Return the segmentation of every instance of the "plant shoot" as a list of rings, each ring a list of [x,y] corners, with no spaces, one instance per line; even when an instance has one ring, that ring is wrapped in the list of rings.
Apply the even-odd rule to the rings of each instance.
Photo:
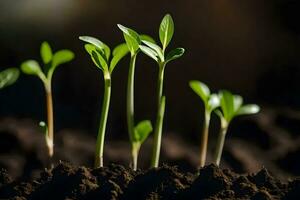
[[[220,109],[215,110],[215,112],[219,117],[221,122],[221,126],[219,135],[217,141],[215,154],[214,159],[214,163],[218,166],[219,166],[221,158],[225,140],[226,132],[227,134],[228,127],[233,118],[234,118],[240,115],[255,114],[259,112],[261,108],[257,105],[253,104],[243,105],[243,99],[241,96],[232,94],[228,91],[224,90],[219,92],[220,104]]]
[[[40,67],[39,63],[35,60],[27,60],[21,64],[21,69],[23,73],[30,75],[34,75],[38,77],[43,82],[46,94],[47,116],[47,124],[43,122],[39,124],[44,127],[45,132],[45,138],[48,151],[48,154],[51,160],[52,156],[53,158],[54,148],[53,150],[54,144],[54,125],[53,110],[52,89],[51,84],[52,86],[52,78],[53,74],[57,67],[63,64],[71,61],[75,57],[72,51],[66,49],[60,50],[54,53],[53,53],[51,48],[48,42],[43,42],[40,49],[40,53],[43,63],[43,68]]]
[[[160,153],[162,132],[163,122],[165,107],[165,96],[163,96],[163,88],[164,74],[165,68],[167,63],[182,56],[185,50],[182,48],[176,48],[167,53],[165,51],[171,40],[173,36],[174,32],[174,23],[171,15],[167,14],[163,18],[159,28],[159,37],[162,47],[159,46],[154,42],[143,40],[142,41],[143,44],[139,45],[141,51],[157,62],[159,68],[158,79],[157,106],[158,104],[156,122],[154,132],[154,141],[153,150],[152,154],[151,167],[158,167],[159,163],[159,159]]]
[[[200,159],[199,168],[204,167],[206,161],[207,149],[208,140],[209,128],[210,120],[212,111],[218,107],[219,107],[220,103],[219,98],[217,94],[211,94],[210,90],[207,85],[199,81],[194,80],[189,82],[189,84],[193,91],[200,97],[204,104],[205,111],[204,114],[204,118],[203,131],[201,136],[200,147]]]
[[[94,165],[96,168],[103,167],[103,155],[105,135],[107,119],[109,110],[111,93],[111,76],[115,67],[122,58],[128,53],[128,49],[126,44],[120,44],[114,48],[112,54],[112,59],[110,55],[111,50],[107,45],[96,38],[88,36],[81,36],[78,38],[88,44],[85,44],[85,48],[95,65],[102,71],[104,78],[104,96],[102,106],[101,119],[100,117],[99,129],[96,144],[95,161]]]

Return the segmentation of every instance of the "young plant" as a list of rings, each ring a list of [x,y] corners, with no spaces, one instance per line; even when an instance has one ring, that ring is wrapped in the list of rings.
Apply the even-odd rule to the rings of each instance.
[[[130,62],[128,75],[127,90],[127,124],[129,137],[131,145],[131,149],[133,169],[136,170],[137,168],[137,164],[140,147],[141,145],[149,135],[153,128],[151,123],[148,119],[140,122],[135,126],[134,113],[134,83],[135,65],[137,56],[140,51],[139,46],[142,40],[155,42],[152,38],[146,35],[140,35],[135,31],[122,25],[118,24],[119,29],[123,32],[123,35],[127,46],[130,52],[131,57],[130,58]]]
[[[233,118],[234,118],[240,115],[254,114],[259,112],[260,108],[258,105],[253,104],[243,105],[243,99],[241,96],[232,94],[228,91],[224,90],[219,92],[220,104],[220,109],[215,110],[216,114],[220,117],[221,125],[220,132],[217,140],[215,156],[214,157],[214,163],[218,166],[219,166],[221,158],[224,145],[225,138],[227,131],[229,125]]]
[[[16,68],[10,68],[6,69],[0,72],[0,89],[1,89],[13,84],[18,78],[19,76],[19,70]]]
[[[104,97],[102,106],[102,110],[97,139],[96,145],[95,160],[94,166],[97,168],[99,167],[103,167],[103,155],[105,135],[107,119],[109,110],[111,93],[111,77],[114,69],[120,60],[128,53],[128,49],[126,44],[121,44],[115,47],[112,53],[112,58],[110,55],[111,50],[108,46],[99,40],[93,37],[87,36],[81,36],[78,38],[88,44],[85,44],[85,48],[95,65],[103,72],[104,80]]]
[[[210,120],[212,111],[219,107],[220,103],[219,98],[217,94],[211,94],[211,93],[207,85],[199,81],[194,80],[189,82],[189,84],[192,89],[202,100],[203,101],[205,110],[204,119],[203,131],[201,136],[200,151],[200,161],[199,166],[200,168],[204,166],[206,161],[207,149],[208,140],[209,128]]]
[[[52,80],[53,74],[57,67],[62,64],[69,62],[74,59],[74,53],[71,51],[66,49],[60,50],[54,53],[52,51],[51,47],[47,42],[43,42],[40,49],[40,53],[43,63],[43,68],[40,67],[39,63],[35,60],[27,60],[21,64],[21,69],[25,74],[37,76],[43,82],[46,94],[47,116],[47,124],[43,122],[39,124],[44,127],[46,144],[48,149],[48,153],[50,160],[53,156],[54,150],[53,151],[54,143],[54,127],[53,110],[52,89],[51,84],[52,86]]]
[[[173,36],[174,32],[174,23],[172,18],[170,14],[166,14],[163,18],[159,28],[159,37],[162,47],[159,46],[155,43],[150,41],[142,40],[143,45],[139,45],[141,51],[157,62],[159,68],[158,79],[158,91],[157,98],[158,108],[155,128],[154,133],[154,143],[151,163],[151,167],[158,167],[159,163],[159,159],[161,146],[161,142],[163,121],[165,108],[165,96],[163,96],[163,86],[164,74],[165,68],[167,63],[182,56],[185,50],[182,48],[176,48],[167,53],[165,51],[171,40]]]

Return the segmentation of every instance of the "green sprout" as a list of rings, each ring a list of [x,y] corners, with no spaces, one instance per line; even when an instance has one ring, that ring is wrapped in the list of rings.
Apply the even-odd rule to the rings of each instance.
[[[148,120],[144,120],[140,122],[135,126],[134,113],[134,80],[135,68],[136,58],[140,50],[139,46],[142,40],[154,42],[152,38],[146,35],[140,35],[135,31],[122,25],[118,24],[119,29],[123,32],[123,35],[127,46],[130,52],[131,58],[130,56],[130,61],[128,77],[127,88],[127,100],[126,104],[127,108],[127,124],[129,137],[131,145],[131,149],[133,169],[136,170],[137,168],[138,157],[140,148],[143,142],[146,140],[153,128],[151,122]]]
[[[7,69],[6,69],[0,72],[0,89],[4,88],[15,83],[19,76],[19,70],[16,68],[9,68]]]
[[[243,99],[241,96],[232,94],[228,91],[224,90],[219,92],[220,104],[220,109],[215,110],[216,113],[219,117],[221,122],[221,126],[219,135],[217,140],[215,156],[214,157],[214,163],[218,166],[219,166],[221,158],[224,145],[225,138],[227,131],[229,125],[233,118],[234,118],[240,115],[255,114],[259,112],[261,108],[257,105],[253,104],[243,105]]]
[[[51,86],[52,82],[52,77],[54,72],[59,65],[69,62],[74,59],[74,54],[72,51],[65,49],[57,51],[53,54],[50,46],[47,42],[43,42],[40,49],[40,53],[43,63],[43,68],[40,67],[39,63],[35,60],[27,60],[21,64],[21,70],[26,74],[30,75],[34,75],[40,78],[44,85],[45,90],[46,94],[47,114],[47,124],[42,121],[42,126],[44,127],[46,144],[48,149],[48,154],[51,160],[53,156],[54,150],[53,151],[54,141],[54,124],[53,111],[52,88]]]
[[[99,128],[96,145],[95,160],[94,166],[97,168],[99,167],[103,167],[103,157],[104,143],[106,127],[107,119],[109,110],[111,93],[111,76],[114,69],[120,60],[128,53],[128,49],[126,44],[120,44],[114,48],[112,54],[112,59],[110,55],[111,50],[106,44],[97,39],[93,37],[87,36],[80,36],[79,39],[87,43],[85,45],[85,49],[91,57],[92,60],[97,67],[103,72],[104,80],[104,97],[102,107],[101,117],[100,121]]]
[[[203,101],[205,110],[204,119],[203,131],[201,136],[200,151],[200,161],[199,166],[200,168],[204,166],[206,161],[207,149],[208,140],[209,128],[210,120],[212,111],[219,107],[220,103],[219,98],[217,94],[211,94],[211,93],[207,85],[199,81],[194,80],[189,82],[189,84],[192,89],[202,100]]]
[[[157,94],[158,102],[158,109],[155,128],[154,133],[154,143],[151,163],[151,167],[158,167],[160,154],[161,144],[162,130],[163,122],[165,107],[165,96],[163,96],[163,88],[164,74],[165,68],[167,63],[182,56],[185,50],[182,48],[176,48],[172,50],[166,54],[165,51],[171,40],[173,36],[174,32],[174,23],[172,18],[170,14],[166,14],[163,18],[159,28],[159,37],[162,47],[159,46],[153,42],[144,40],[142,40],[143,45],[139,45],[141,51],[157,62],[159,67],[158,80],[158,96]]]

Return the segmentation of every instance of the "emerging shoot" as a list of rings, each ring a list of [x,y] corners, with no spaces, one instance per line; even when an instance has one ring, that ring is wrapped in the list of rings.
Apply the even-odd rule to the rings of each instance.
[[[57,51],[53,54],[50,46],[47,42],[43,42],[41,46],[40,52],[43,63],[43,68],[40,67],[39,63],[35,60],[27,60],[21,64],[21,69],[25,74],[34,75],[38,77],[43,82],[46,94],[47,116],[47,123],[48,124],[44,123],[45,136],[46,144],[48,149],[48,153],[50,160],[53,156],[54,150],[53,151],[54,141],[54,129],[53,108],[52,91],[51,87],[52,81],[52,77],[54,72],[59,65],[69,62],[75,57],[72,51],[65,49]]]
[[[0,72],[0,89],[4,88],[15,83],[19,76],[19,70],[16,68],[9,68],[7,69],[6,69]]]
[[[158,108],[155,128],[154,131],[154,143],[153,150],[152,154],[151,167],[158,167],[159,163],[159,158],[160,154],[162,131],[163,122],[165,107],[165,98],[163,95],[163,89],[164,73],[165,67],[167,63],[182,56],[185,50],[182,48],[176,48],[172,50],[168,53],[164,53],[173,36],[174,32],[174,23],[171,15],[167,14],[164,17],[160,25],[159,30],[159,36],[162,47],[159,46],[153,42],[144,40],[142,40],[143,45],[139,45],[141,51],[157,62],[159,68],[158,79],[158,89],[157,102]]]
[[[221,125],[220,133],[219,134],[217,141],[215,154],[214,159],[214,163],[218,166],[219,166],[221,158],[224,145],[225,138],[227,131],[229,125],[233,118],[234,118],[240,115],[255,114],[259,112],[260,108],[258,105],[253,104],[243,105],[243,99],[241,96],[232,94],[228,91],[224,90],[219,92],[220,104],[220,109],[215,110],[216,114],[220,117]]]
[[[104,80],[104,96],[102,105],[102,109],[100,122],[96,145],[95,160],[94,166],[97,168],[99,167],[103,167],[103,155],[104,145],[106,126],[109,109],[111,93],[111,76],[113,71],[115,67],[122,58],[128,53],[128,49],[126,44],[121,44],[115,47],[112,53],[112,59],[110,53],[110,48],[105,44],[99,40],[93,37],[87,36],[81,36],[78,38],[88,44],[85,44],[85,48],[95,65],[103,72]]]
[[[202,100],[203,101],[205,110],[204,119],[203,131],[201,136],[200,151],[200,159],[199,168],[203,167],[205,165],[207,152],[208,137],[210,120],[212,111],[218,107],[219,107],[220,103],[219,98],[217,94],[211,94],[211,93],[207,85],[199,81],[193,80],[195,81],[190,81],[189,84],[192,89]]]
[[[118,24],[119,29],[123,32],[124,39],[129,50],[131,55],[129,69],[127,87],[127,106],[126,104],[127,110],[127,124],[129,137],[131,145],[131,149],[133,169],[137,171],[137,164],[140,147],[141,145],[149,135],[152,130],[152,125],[150,121],[146,120],[139,123],[135,127],[134,112],[134,83],[135,65],[137,56],[140,51],[139,46],[142,40],[154,42],[152,38],[146,35],[140,35],[135,31],[122,25]],[[142,140],[139,138],[143,138]]]

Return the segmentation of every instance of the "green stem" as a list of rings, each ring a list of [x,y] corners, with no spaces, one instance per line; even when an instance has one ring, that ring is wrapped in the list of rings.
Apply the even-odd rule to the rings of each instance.
[[[109,74],[105,74],[109,72],[103,72],[105,73],[104,86],[104,97],[102,107],[101,119],[100,120],[99,129],[97,139],[95,157],[95,168],[102,167],[103,167],[103,155],[104,143],[106,126],[109,109],[111,92],[111,80]]]
[[[199,166],[200,168],[205,166],[207,151],[208,137],[209,129],[210,117],[210,113],[206,111],[205,114],[205,119],[204,123],[203,130],[201,137],[200,146],[200,164]]]
[[[214,163],[218,166],[219,166],[223,150],[225,139],[225,138],[227,131],[228,127],[228,123],[224,120],[226,119],[221,119],[221,127],[219,135],[217,141],[215,155],[214,159]]]
[[[138,156],[134,150],[134,143],[133,145],[134,137],[134,128],[135,124],[134,119],[134,84],[135,66],[136,58],[137,54],[133,54],[131,57],[130,62],[128,75],[127,92],[127,122],[129,138],[131,142],[132,160],[134,166]]]
[[[151,167],[158,167],[159,163],[160,154],[161,144],[162,132],[163,122],[165,110],[165,97],[164,95],[161,99],[161,101],[158,112],[156,121],[156,125],[154,133],[154,137],[153,150],[152,154]]]
[[[161,96],[163,95],[163,85],[164,75],[165,63],[160,63],[159,66],[158,85],[158,108],[156,122],[154,133],[153,149],[152,154],[151,167],[158,167],[159,163],[160,152],[161,146],[162,129],[163,125],[163,121],[165,109],[165,97]]]
[[[48,129],[46,137],[46,142],[48,150],[48,154],[50,159],[50,161],[53,156],[54,152],[53,148],[54,146],[54,126],[53,109],[53,103],[51,85],[51,80],[49,83],[45,84],[46,96],[47,114],[47,123]]]

